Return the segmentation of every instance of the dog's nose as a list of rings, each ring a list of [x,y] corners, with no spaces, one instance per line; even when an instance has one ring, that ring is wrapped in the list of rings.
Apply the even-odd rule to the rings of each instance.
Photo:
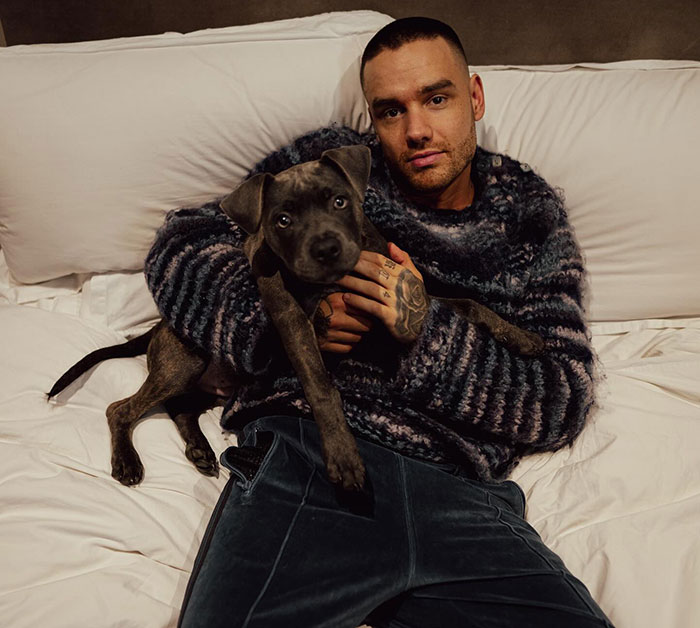
[[[312,257],[318,261],[324,263],[334,262],[339,256],[341,251],[341,244],[337,237],[333,236],[327,236],[318,239],[313,242],[310,249]]]

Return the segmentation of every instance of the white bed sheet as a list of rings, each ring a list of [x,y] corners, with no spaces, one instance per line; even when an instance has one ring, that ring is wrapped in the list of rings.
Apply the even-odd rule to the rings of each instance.
[[[168,416],[158,411],[136,428],[134,439],[147,471],[143,484],[127,489],[111,478],[109,436],[104,410],[110,402],[136,391],[146,374],[144,358],[107,361],[69,387],[57,403],[47,403],[44,395],[58,375],[88,351],[123,340],[124,334],[145,327],[154,313],[136,314],[143,294],[139,276],[83,276],[31,287],[11,284],[0,259],[0,555],[0,615],[3,625],[17,627],[174,627],[193,561],[211,511],[228,476],[224,469],[218,479],[201,476],[184,457],[183,444]],[[525,459],[513,474],[528,495],[528,519],[585,584],[619,628],[688,628],[700,619],[700,537],[700,319],[637,321],[594,325],[594,340],[606,378],[601,385],[600,411],[571,449]],[[202,427],[217,454],[236,440],[218,428],[219,408],[202,418]],[[122,320],[106,320],[121,298],[127,315]],[[117,299],[112,308],[105,307],[105,298]]]
[[[107,328],[89,324],[72,315],[16,305],[0,306],[2,357],[0,361],[0,551],[3,567],[0,573],[0,624],[14,628],[44,626],[57,627],[158,626],[174,625],[189,571],[211,510],[227,478],[223,472],[217,480],[200,475],[184,456],[184,448],[173,424],[163,412],[156,412],[136,428],[133,439],[146,468],[146,479],[139,488],[125,488],[110,477],[110,441],[104,412],[107,403],[134,392],[145,378],[145,360],[139,359],[107,361],[70,388],[60,404],[48,403],[44,394],[52,379],[83,354],[99,346],[119,342],[123,337]],[[219,430],[217,414],[211,410],[201,421],[203,431],[218,454],[227,446],[227,437]]]

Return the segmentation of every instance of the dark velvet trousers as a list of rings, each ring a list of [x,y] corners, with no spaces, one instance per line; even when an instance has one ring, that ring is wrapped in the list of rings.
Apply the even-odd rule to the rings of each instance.
[[[359,446],[369,476],[368,490],[360,496],[345,495],[327,481],[321,457],[318,431],[312,421],[295,417],[264,417],[247,426],[240,446],[227,449],[221,461],[232,473],[214,512],[197,557],[183,605],[180,624],[183,628],[203,627],[252,628],[354,628],[365,622],[377,627],[445,628],[470,627],[567,628],[611,625],[585,588],[524,520],[524,495],[515,483],[486,484],[459,475],[447,466],[424,463],[360,439]]]

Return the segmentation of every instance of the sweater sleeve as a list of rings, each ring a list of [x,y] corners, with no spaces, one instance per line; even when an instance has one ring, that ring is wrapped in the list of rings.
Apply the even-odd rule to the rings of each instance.
[[[402,357],[397,377],[397,392],[413,405],[442,422],[447,422],[466,438],[484,439],[515,448],[521,454],[557,449],[572,442],[582,429],[594,403],[594,358],[584,314],[583,299],[585,276],[582,257],[562,207],[558,220],[542,243],[533,248],[532,259],[526,271],[520,275],[523,284],[508,306],[509,322],[540,334],[545,342],[545,351],[539,357],[524,357],[511,352],[492,338],[486,330],[463,319],[449,305],[433,300],[421,335]]]
[[[230,364],[235,371],[255,375],[265,371],[270,362],[271,344],[275,339],[272,326],[262,305],[249,263],[241,248],[246,235],[220,211],[217,203],[211,202],[199,208],[175,210],[168,214],[164,224],[159,230],[145,263],[146,281],[162,316],[177,334],[219,361]]]

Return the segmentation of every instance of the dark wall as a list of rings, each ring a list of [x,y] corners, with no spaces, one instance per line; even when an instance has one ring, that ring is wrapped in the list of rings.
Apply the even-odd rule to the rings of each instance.
[[[166,31],[188,31],[309,15],[332,10],[373,9],[398,17],[413,15],[427,15],[449,22],[461,36],[472,64],[501,63],[564,63],[578,61],[609,61],[637,58],[700,59],[700,0],[688,0],[501,0],[497,2],[460,0],[255,0],[248,2],[233,0],[0,0],[0,15],[8,44],[74,41],[160,33]]]

